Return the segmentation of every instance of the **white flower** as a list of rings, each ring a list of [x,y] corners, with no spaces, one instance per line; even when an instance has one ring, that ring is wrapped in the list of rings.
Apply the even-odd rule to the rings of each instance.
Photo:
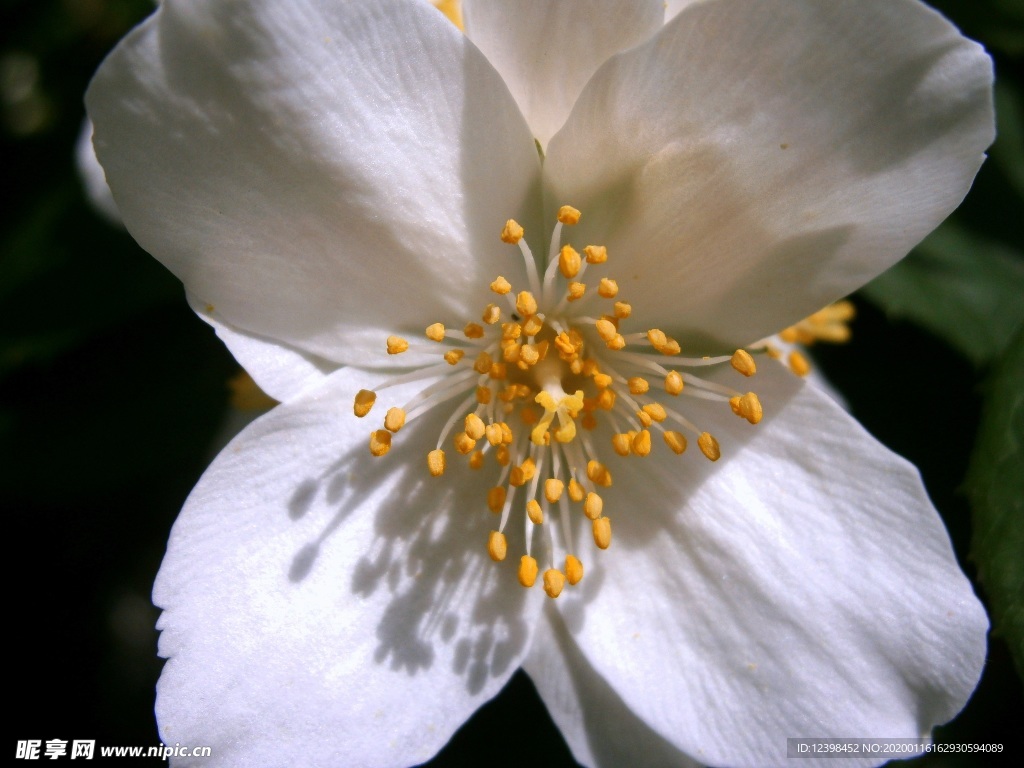
[[[429,6],[413,2],[167,2],[104,63],[87,96],[98,154],[129,231],[184,282],[192,302],[262,387],[284,403],[249,427],[219,456],[197,486],[175,527],[155,590],[165,665],[156,708],[164,742],[214,747],[204,765],[404,765],[426,760],[523,665],[579,760],[590,765],[668,765],[688,761],[757,766],[786,762],[786,737],[919,737],[960,710],[981,673],[987,623],[913,467],[880,446],[828,398],[775,365],[752,378],[766,415],[753,427],[722,403],[743,378],[727,364],[694,369],[674,356],[653,356],[673,370],[701,373],[679,398],[663,395],[643,344],[648,328],[666,331],[692,356],[725,354],[777,332],[856,288],[897,260],[960,203],[993,136],[990,61],[942,18],[913,0],[713,0],[688,4],[664,27],[662,1],[467,2],[465,36]],[[489,452],[475,471],[443,439],[448,470],[433,478],[424,460],[445,430],[476,432],[455,395],[474,392],[478,343],[497,345],[500,326],[459,334],[492,300],[509,323],[513,307],[487,287],[501,274],[518,292],[531,288],[548,329],[577,329],[598,365],[628,378],[646,366],[658,398],[630,394],[626,382],[612,381],[619,402],[659,404],[717,436],[723,458],[713,464],[692,448],[680,457],[658,440],[647,457],[616,455],[611,436],[641,416],[598,410],[593,433],[572,397],[598,398],[600,384],[555,355],[504,380],[553,395],[557,450],[517,419],[530,402],[513,405],[511,463],[535,456],[537,481],[555,472],[600,492],[616,540],[598,553],[576,504],[549,503],[543,525],[528,523],[523,494],[541,494],[530,480],[512,487]],[[608,261],[587,266],[588,299],[565,303],[566,277],[541,286],[550,239],[607,246]],[[528,547],[544,569],[578,556],[587,574],[555,600],[516,584],[516,567]],[[350,412],[361,389],[409,409],[394,442],[381,431],[371,458],[367,425]],[[594,326],[614,300],[593,296],[599,277],[614,277],[633,314],[619,323],[627,349],[616,352],[618,329]],[[497,484],[520,489],[503,513],[509,558],[498,565],[485,496]],[[517,247],[498,240],[508,218],[522,223],[541,270],[535,280]],[[585,478],[580,458],[598,458],[616,478],[611,488]],[[557,233],[554,214],[566,202],[584,212],[578,225]],[[413,340],[397,358],[383,353],[391,334]],[[452,367],[438,356],[458,346],[473,351]],[[421,335],[435,321],[448,328],[441,343]]]

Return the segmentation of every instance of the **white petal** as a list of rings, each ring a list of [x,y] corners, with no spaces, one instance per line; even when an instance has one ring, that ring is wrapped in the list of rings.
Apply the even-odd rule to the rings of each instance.
[[[502,687],[525,655],[543,596],[517,587],[512,563],[494,564],[486,556],[487,529],[491,524],[479,485],[451,470],[442,478],[430,478],[424,460],[440,425],[437,418],[413,422],[396,435],[390,454],[374,461],[367,452],[367,433],[379,424],[384,402],[362,421],[352,416],[350,403],[357,388],[374,386],[369,376],[347,369],[252,424],[223,451],[194,490],[174,528],[153,598],[162,607],[160,653],[169,658],[158,686],[157,714],[164,743],[211,745],[210,766],[281,766],[300,761],[310,766],[404,766],[429,759],[472,712]],[[379,399],[400,401],[408,392],[384,390]]]
[[[723,457],[713,466],[692,448],[681,458],[662,452],[653,472],[620,469],[604,503],[615,532],[611,549],[598,555],[584,582],[583,600],[559,602],[576,642],[631,710],[688,754],[710,764],[761,766],[786,763],[787,737],[921,737],[959,712],[977,683],[984,660],[987,617],[955,560],[947,535],[924,490],[915,468],[880,445],[826,396],[774,365],[763,367],[755,379],[767,416],[756,428],[734,417],[711,426],[721,444]]]
[[[645,324],[677,331],[682,340],[737,346],[771,334],[858,288],[903,256],[961,202],[993,137],[991,59],[940,16],[914,0],[713,0],[688,6],[651,41],[608,62],[588,84],[563,130],[551,141],[545,167],[554,200],[571,200],[584,217],[573,237],[607,245],[624,295],[644,293],[633,314]]]
[[[569,744],[576,760],[584,765],[596,768],[665,768],[669,766],[680,768],[696,764],[655,732],[625,706],[620,698],[589,664],[569,635],[560,616],[549,603],[544,620],[540,621],[524,668],[529,674],[554,721]]]
[[[538,160],[530,133],[504,84],[483,57],[438,11],[420,3],[386,0],[373,3],[166,2],[108,58],[91,85],[86,101],[96,126],[96,149],[128,228],[141,244],[180,277],[197,301],[212,304],[232,328],[271,339],[338,363],[364,362],[389,333],[419,333],[432,322],[465,322],[467,310],[476,315],[496,274],[523,268],[498,237],[506,218],[532,221]]]
[[[213,328],[241,366],[249,373],[264,392],[280,402],[289,400],[308,388],[315,387],[341,366],[277,341],[244,332],[232,327],[220,319],[214,306],[197,300],[190,296],[189,302],[195,312]]]
[[[583,87],[601,64],[616,53],[644,41],[662,26],[666,8],[661,0],[464,0],[463,11],[466,34],[483,52],[500,73],[511,91],[538,141],[544,146],[563,124]]]
[[[95,209],[111,222],[120,225],[122,224],[121,217],[106,180],[104,172],[97,159],[92,141],[93,127],[92,122],[85,118],[76,145],[76,161],[78,172],[83,184],[88,199]]]

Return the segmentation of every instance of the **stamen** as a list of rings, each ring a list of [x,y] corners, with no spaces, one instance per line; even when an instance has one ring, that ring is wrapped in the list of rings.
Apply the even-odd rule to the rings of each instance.
[[[397,336],[393,335],[388,337],[386,341],[387,353],[390,355],[394,355],[402,353],[408,350],[409,344],[406,340]]]
[[[498,531],[491,531],[489,535],[487,549],[490,556],[495,562],[500,562],[505,559],[507,552],[507,543],[505,535]]]
[[[526,509],[529,520],[535,525],[541,525],[544,521],[544,515],[540,504],[534,499],[527,502]]]
[[[507,244],[518,244],[524,235],[524,229],[514,219],[508,219],[500,235],[500,239]]]
[[[581,212],[573,207],[568,205],[564,205],[560,207],[557,216],[557,220],[561,223],[570,226],[576,225],[579,221],[581,216]]]
[[[564,278],[569,279],[575,278],[580,271],[582,260],[578,252],[569,245],[564,245],[561,250],[559,257],[559,270]]]
[[[719,445],[716,439],[708,432],[703,432],[698,439],[698,446],[702,453],[712,462],[716,461],[720,458],[721,454]]]
[[[384,423],[385,429],[392,433],[396,433],[404,426],[406,419],[406,414],[403,409],[396,407],[392,407],[386,412]]]
[[[391,433],[386,430],[377,430],[371,433],[369,446],[371,454],[376,457],[384,456],[390,450],[392,438]]]
[[[598,293],[601,297],[609,299],[614,298],[618,293],[619,288],[616,281],[608,278],[601,278],[598,289]]]
[[[583,579],[583,566],[580,560],[572,555],[567,555],[566,560],[565,571],[567,579],[570,585],[576,585]]]
[[[527,554],[521,557],[518,573],[518,578],[521,585],[526,588],[534,587],[538,573],[538,565],[536,560]]]
[[[608,258],[607,250],[605,246],[588,245],[584,249],[587,263],[592,264],[601,264],[606,262]]]
[[[543,583],[544,591],[553,599],[558,597],[564,588],[565,580],[565,575],[556,569],[551,568],[546,570],[543,576]]]
[[[810,372],[811,368],[810,364],[804,356],[797,351],[791,351],[788,357],[789,368],[797,375],[802,377],[807,376]]]
[[[595,492],[591,492],[587,494],[584,504],[584,513],[589,519],[594,520],[598,519],[601,515],[603,510],[603,499]]]
[[[367,415],[372,408],[376,400],[376,393],[370,390],[360,389],[355,396],[353,409],[355,416],[362,418]]]
[[[678,455],[684,453],[687,447],[687,441],[684,435],[677,431],[670,430],[666,430],[663,434],[664,441],[672,451]]]
[[[444,474],[446,467],[446,457],[444,451],[440,449],[436,449],[429,452],[427,458],[428,470],[433,477],[438,477]]]
[[[601,549],[608,549],[611,542],[611,523],[609,518],[605,517],[600,517],[592,521],[592,531],[594,540],[597,547]]]
[[[445,337],[445,326],[441,323],[434,323],[426,328],[425,333],[428,339],[437,342],[443,341]]]
[[[490,289],[495,293],[501,295],[507,295],[512,289],[511,285],[503,276],[498,276],[490,285]]]
[[[756,372],[756,365],[751,355],[745,349],[736,350],[731,359],[731,363],[732,367],[743,375],[747,377],[753,376]]]
[[[518,294],[516,302],[516,307],[520,314],[524,316],[531,316],[537,314],[538,305],[534,295],[528,291],[523,291]]]

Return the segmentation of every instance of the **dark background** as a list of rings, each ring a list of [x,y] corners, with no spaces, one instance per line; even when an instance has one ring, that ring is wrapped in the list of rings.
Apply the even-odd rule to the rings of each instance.
[[[5,751],[22,739],[95,739],[99,745],[158,745],[152,710],[154,685],[162,665],[155,653],[157,612],[148,598],[171,526],[188,493],[231,427],[228,381],[239,369],[210,329],[188,310],[180,283],[88,204],[75,169],[74,146],[83,121],[82,96],[91,74],[120,36],[151,9],[147,0],[4,0],[0,20],[0,137],[4,198],[0,221],[0,505],[8,564],[5,698],[13,711]],[[975,441],[990,364],[969,361],[941,339],[858,296],[852,344],[814,350],[821,367],[847,399],[852,411],[878,438],[919,466],[968,575],[977,578],[971,551],[971,509],[962,487]],[[504,692],[463,727],[431,765],[575,765],[527,677],[518,672]],[[921,765],[988,765],[1024,755],[1022,687],[1005,638],[993,635],[982,682],[961,716],[936,733],[941,741],[1005,744],[1003,758],[935,755],[916,761]],[[1001,83],[1019,98],[1024,16],[1019,2],[949,0],[935,4],[994,53]],[[1022,252],[1021,202],[1002,171],[989,162],[956,222]]]

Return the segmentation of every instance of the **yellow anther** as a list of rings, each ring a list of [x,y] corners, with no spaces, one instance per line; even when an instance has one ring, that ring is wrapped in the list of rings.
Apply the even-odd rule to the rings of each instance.
[[[519,487],[531,480],[535,473],[535,466],[532,459],[527,458],[521,465],[513,467],[509,476],[509,483],[513,486]]]
[[[496,447],[502,443],[502,431],[500,425],[496,423],[492,423],[485,426],[485,435],[488,443]]]
[[[443,341],[445,337],[445,326],[441,323],[434,323],[426,328],[425,333],[428,339],[437,342]]]
[[[585,491],[582,485],[572,478],[568,485],[568,495],[571,501],[576,502],[582,501],[585,495]]]
[[[464,350],[458,349],[453,349],[446,352],[444,356],[445,361],[450,365],[455,365],[462,359],[465,353]]]
[[[518,295],[516,301],[516,309],[522,316],[526,317],[531,316],[536,314],[538,307],[536,299],[530,291],[521,291]]]
[[[739,404],[740,410],[740,415],[750,423],[755,424],[759,423],[763,416],[763,410],[760,402],[756,394],[752,392],[748,392],[740,398]]]
[[[756,373],[756,365],[751,355],[746,350],[738,349],[734,353],[731,359],[731,364],[733,368],[746,377],[750,377]]]
[[[613,313],[616,318],[625,319],[631,315],[631,306],[628,302],[619,301],[614,303],[613,308]]]
[[[486,386],[477,386],[475,393],[476,399],[479,404],[488,405],[492,399],[492,391],[490,387]]]
[[[502,486],[495,486],[488,491],[487,498],[487,505],[490,511],[496,514],[501,512],[506,500],[506,489]]]
[[[625,433],[617,433],[612,436],[612,444],[616,453],[621,456],[628,456],[631,451],[631,439],[629,435]]]
[[[377,430],[371,433],[369,446],[371,454],[376,457],[380,457],[386,454],[390,450],[392,437],[391,433],[386,430]]]
[[[467,338],[474,339],[482,338],[485,332],[482,326],[476,323],[471,322],[466,325],[463,330],[464,333]]]
[[[523,555],[521,558],[518,574],[519,583],[526,588],[530,588],[535,584],[538,573],[538,565],[536,559],[528,555]]]
[[[645,379],[641,377],[631,377],[627,382],[630,393],[634,395],[641,395],[647,393],[649,389],[649,382]]]
[[[485,431],[485,424],[479,416],[474,413],[470,413],[464,419],[465,432],[469,437],[475,441],[484,437]]]
[[[586,286],[583,282],[574,281],[569,283],[568,287],[567,298],[570,301],[576,301],[584,296],[586,290]]]
[[[493,360],[488,353],[484,351],[485,352],[480,352],[475,361],[473,366],[474,370],[481,374],[486,374],[490,371]]]
[[[788,357],[789,367],[795,374],[802,377],[807,375],[811,369],[811,365],[803,355],[796,351],[792,351]]]
[[[535,315],[527,318],[523,324],[523,333],[527,336],[537,336],[543,328],[543,320]]]
[[[703,432],[698,439],[698,446],[702,453],[711,461],[716,461],[720,458],[721,454],[719,445],[716,439],[708,432]]]
[[[511,284],[502,276],[498,276],[490,285],[490,289],[495,293],[501,295],[508,294],[512,289]]]
[[[612,486],[612,476],[604,464],[592,458],[587,465],[586,472],[589,479],[596,484],[605,487]]]
[[[544,484],[544,494],[549,503],[557,503],[561,497],[564,489],[564,482],[555,478],[548,478]]]
[[[543,524],[544,520],[543,511],[539,503],[535,500],[532,499],[527,502],[526,508],[527,514],[531,522],[536,525]]]
[[[584,512],[585,516],[594,521],[601,516],[603,509],[603,499],[595,492],[588,493],[584,502]]]
[[[498,447],[495,452],[495,457],[498,464],[503,467],[508,466],[511,460],[511,453],[507,446],[503,445]]]
[[[454,446],[458,453],[465,455],[469,454],[476,447],[476,441],[464,432],[459,432],[454,438]]]
[[[427,456],[427,463],[430,474],[435,477],[443,475],[446,468],[446,457],[444,451],[439,448],[429,452]]]
[[[513,436],[511,428],[507,423],[501,422],[499,425],[502,431],[502,443],[507,445],[512,443],[513,439]]]
[[[684,435],[677,431],[668,430],[663,433],[663,437],[666,444],[675,454],[679,455],[685,452],[687,445],[687,441]]]
[[[354,399],[354,403],[353,408],[355,416],[360,417],[366,416],[372,408],[376,399],[376,393],[370,390],[360,389],[357,393]]]
[[[471,469],[477,470],[483,467],[485,456],[482,450],[475,450],[470,456],[468,462]]]
[[[565,225],[573,226],[580,220],[581,212],[573,207],[568,205],[562,205],[559,210],[557,216],[558,221]]]
[[[564,588],[565,580],[565,576],[561,571],[552,568],[545,571],[543,575],[543,588],[547,595],[553,599],[558,597]]]
[[[566,245],[561,248],[559,256],[559,269],[563,277],[568,280],[576,277],[580,270],[582,264],[582,260],[578,252],[570,245]]]
[[[615,338],[618,332],[614,324],[608,320],[602,318],[597,321],[595,325],[597,331],[601,338],[606,342],[608,342]]]
[[[566,555],[566,566],[565,570],[567,579],[570,585],[576,585],[583,579],[583,565],[579,559],[572,555]]]
[[[609,299],[614,298],[618,293],[619,288],[617,283],[615,280],[607,278],[601,278],[598,288],[598,293],[601,297]]]
[[[505,224],[500,237],[502,241],[508,244],[516,244],[521,240],[524,235],[524,229],[515,220],[509,219]]]
[[[519,358],[520,368],[524,369],[536,364],[540,358],[539,354],[535,346],[530,344],[523,344],[520,350]]]
[[[396,407],[392,407],[387,412],[385,416],[384,423],[385,429],[392,433],[396,433],[405,425],[406,413],[402,408]]]
[[[637,412],[637,416],[641,423],[644,428],[648,428],[652,426],[653,420],[649,414],[642,410]]]
[[[610,546],[611,540],[611,528],[610,519],[606,517],[600,517],[592,521],[592,528],[593,536],[596,546],[601,549],[606,549]]]
[[[599,389],[605,389],[611,386],[613,382],[612,376],[603,373],[595,372],[592,377],[595,384]]]
[[[658,329],[650,329],[647,333],[648,340],[657,351],[665,355],[675,355],[680,353],[680,347],[678,343]]]
[[[671,371],[665,376],[664,388],[666,393],[675,396],[679,395],[684,390],[684,381],[681,375],[676,371]]]
[[[584,248],[587,262],[591,264],[598,264],[606,262],[608,258],[606,246],[599,246],[589,245]]]
[[[602,389],[599,393],[596,399],[597,407],[603,410],[612,410],[614,407],[617,395],[613,389]]]
[[[650,454],[652,447],[651,435],[649,430],[643,429],[634,436],[631,447],[634,454],[643,457]]]
[[[386,341],[387,353],[391,355],[399,354],[404,352],[410,347],[406,339],[393,335],[388,337]]]
[[[765,350],[769,357],[777,360],[781,358],[782,354],[781,350],[775,346],[770,344],[765,345]]]
[[[610,349],[616,351],[623,349],[626,345],[626,342],[624,338],[621,334],[616,334],[614,338],[606,342],[606,346]]]
[[[655,422],[663,422],[667,417],[666,409],[659,403],[654,402],[643,406],[642,410],[650,416]]]
[[[487,304],[481,318],[485,324],[493,325],[499,322],[501,318],[501,312],[499,307],[494,304]]]
[[[513,341],[521,337],[522,329],[519,323],[513,322],[503,323],[501,327],[502,329],[502,341]]]
[[[507,544],[506,539],[503,533],[496,531],[491,531],[489,535],[487,549],[490,556],[494,561],[499,562],[505,559],[507,552]]]
[[[800,333],[794,325],[783,330],[778,334],[781,340],[787,343],[796,343],[799,339]]]

